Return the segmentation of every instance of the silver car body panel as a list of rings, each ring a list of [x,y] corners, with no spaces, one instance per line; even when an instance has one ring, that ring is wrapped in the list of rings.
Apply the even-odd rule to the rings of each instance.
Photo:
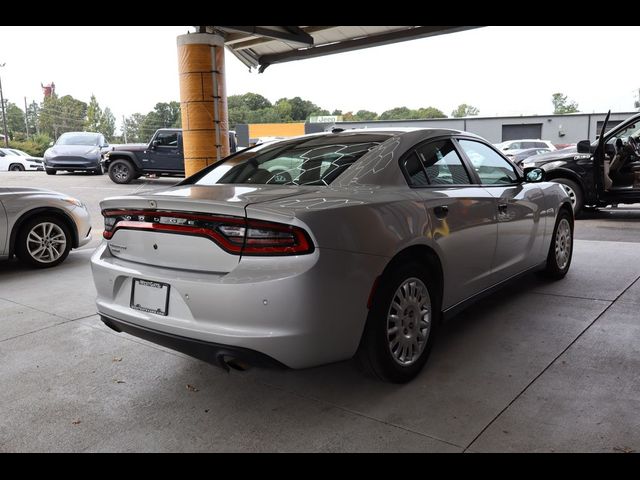
[[[521,183],[517,185],[409,188],[398,163],[403,153],[420,141],[461,132],[440,130],[401,131],[359,159],[329,186],[225,185],[199,186],[185,184],[150,194],[111,198],[101,202],[102,209],[144,209],[212,213],[295,225],[307,231],[316,249],[311,254],[280,257],[253,257],[228,254],[208,240],[195,242],[180,234],[116,231],[111,240],[103,242],[92,257],[92,268],[98,294],[97,307],[101,315],[158,331],[214,343],[247,348],[264,353],[290,367],[301,368],[350,358],[356,351],[367,318],[368,303],[377,279],[394,257],[411,246],[430,250],[438,256],[444,273],[443,310],[448,310],[510,277],[545,261],[559,207],[569,201],[563,189],[556,183]],[[136,278],[171,284],[167,317],[130,308],[132,279]],[[436,207],[447,205],[449,214],[443,219],[434,214]],[[506,211],[498,212],[498,204],[506,204]]]
[[[80,207],[63,199],[70,197],[61,193],[38,188],[26,187],[0,187],[0,228],[0,259],[7,259],[10,254],[11,240],[17,232],[16,228],[23,219],[36,211],[41,213],[54,212],[61,214],[74,223],[78,238],[77,247],[83,246],[91,240],[91,235],[90,231],[91,225],[89,214],[85,207]]]

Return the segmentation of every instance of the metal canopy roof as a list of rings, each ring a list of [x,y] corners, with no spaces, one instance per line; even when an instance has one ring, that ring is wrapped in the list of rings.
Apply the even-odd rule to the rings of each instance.
[[[259,72],[263,72],[269,65],[274,64],[377,46],[476,28],[472,26],[199,26],[199,32],[218,33],[224,37],[227,48],[249,68],[259,68]]]

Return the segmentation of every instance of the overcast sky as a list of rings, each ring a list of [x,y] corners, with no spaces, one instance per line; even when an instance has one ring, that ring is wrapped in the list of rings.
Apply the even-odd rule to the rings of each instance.
[[[633,111],[640,84],[640,62],[634,49],[640,35],[640,27],[488,27],[447,35],[271,66],[263,73],[251,72],[231,54],[227,54],[227,95],[258,92],[273,102],[280,98],[299,96],[329,110],[340,109],[344,112],[365,109],[380,112],[398,106],[413,108],[434,106],[448,115],[460,102],[477,106],[482,116],[552,113],[551,95],[560,91],[578,103],[582,112]],[[75,27],[13,27],[0,27],[0,64],[7,63],[0,73],[5,98],[23,107],[23,99],[42,101],[41,84],[53,81],[60,96],[68,94],[87,102],[93,92],[103,108],[109,105],[120,123],[122,115],[149,112],[157,102],[179,100],[176,36],[195,29],[191,27]]]

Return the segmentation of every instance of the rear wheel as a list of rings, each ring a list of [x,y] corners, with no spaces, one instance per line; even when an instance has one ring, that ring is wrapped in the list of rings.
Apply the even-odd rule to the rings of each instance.
[[[54,175],[58,172],[56,170],[52,169],[45,168],[45,171],[47,175]]]
[[[404,383],[410,381],[421,371],[429,355],[439,318],[440,304],[437,285],[420,264],[410,262],[397,267],[382,278],[375,294],[357,355],[357,361],[366,372],[383,380],[395,383]]]
[[[24,171],[25,169],[23,165],[19,164],[11,164],[9,168],[9,171]]]
[[[571,201],[572,207],[575,215],[577,215],[582,209],[584,205],[584,197],[582,189],[575,181],[565,178],[558,178],[553,180],[555,182],[561,184],[561,185],[569,197]]]
[[[125,184],[130,183],[133,179],[137,177],[134,166],[129,160],[116,160],[110,163],[108,172],[109,176],[113,182],[120,184]]]
[[[55,217],[44,216],[30,219],[23,224],[16,238],[16,253],[20,260],[32,266],[39,268],[46,268],[58,265],[67,257],[72,246],[72,237],[68,226],[62,221]]]
[[[573,223],[570,213],[565,210],[561,210],[559,214],[555,226],[544,272],[547,277],[555,279],[562,279],[567,273],[571,264],[573,248]]]

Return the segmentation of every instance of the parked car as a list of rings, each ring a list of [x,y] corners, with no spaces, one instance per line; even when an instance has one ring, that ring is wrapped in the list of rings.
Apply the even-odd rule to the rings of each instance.
[[[12,153],[13,154],[21,156],[33,162],[39,163],[43,164],[43,158],[41,157],[33,156],[21,150],[13,148],[6,148],[3,150],[5,150]]]
[[[90,217],[86,207],[81,201],[64,194],[43,189],[26,187],[0,187],[0,260],[5,260],[15,255],[22,261],[34,267],[43,268],[56,266],[65,260],[71,249],[83,246],[91,240],[91,228]]]
[[[101,164],[103,171],[107,171],[112,181],[119,184],[127,184],[143,175],[149,174],[165,176],[185,176],[183,148],[182,129],[170,129],[164,128],[156,131],[147,145],[142,143],[117,145],[104,154]],[[228,136],[231,154],[237,151],[237,141],[235,131],[230,131]]]
[[[100,162],[103,153],[109,146],[103,135],[99,133],[87,132],[66,132],[59,137],[55,144],[45,151],[44,156],[44,162],[46,174],[53,175],[62,170],[70,172],[81,171],[88,171],[95,174],[102,174],[102,170]]]
[[[511,140],[502,142],[495,145],[498,148],[504,152],[516,150],[521,150],[533,148],[547,148],[551,151],[555,151],[557,149],[554,144],[549,141],[537,139],[524,139],[520,140]]]
[[[32,171],[43,170],[42,164],[35,161],[27,157],[23,156],[8,148],[0,148],[0,171]]]
[[[515,150],[508,150],[506,154],[507,158],[508,158],[518,165],[521,165],[522,162],[530,157],[550,152],[551,150],[547,148],[531,148],[533,149]]]
[[[383,380],[405,383],[419,373],[426,361],[441,319],[452,315],[511,279],[540,268],[554,279],[565,277],[572,257],[573,217],[570,201],[560,184],[543,182],[541,169],[522,171],[483,139],[470,133],[440,129],[394,129],[390,128],[315,134],[256,146],[234,154],[169,188],[155,192],[104,199],[100,205],[104,218],[104,239],[91,258],[99,315],[107,326],[183,352],[226,368],[245,368],[251,364],[301,368],[357,357],[362,367]],[[269,167],[288,163],[289,177],[271,174]]]
[[[611,205],[640,203],[640,150],[633,145],[640,141],[640,114],[636,114],[607,132],[605,128],[608,122],[609,114],[605,119],[598,139],[594,141],[585,140],[578,143],[576,147],[572,147],[531,158],[524,162],[524,167],[544,169],[547,179],[560,183],[570,197],[576,216],[584,207],[593,208]]]
[[[144,174],[167,175],[184,175],[184,161],[181,129],[163,129],[156,131],[148,144],[128,144],[118,145],[104,155],[101,164],[102,169],[108,172],[110,179],[114,182],[120,184],[129,183]]]

